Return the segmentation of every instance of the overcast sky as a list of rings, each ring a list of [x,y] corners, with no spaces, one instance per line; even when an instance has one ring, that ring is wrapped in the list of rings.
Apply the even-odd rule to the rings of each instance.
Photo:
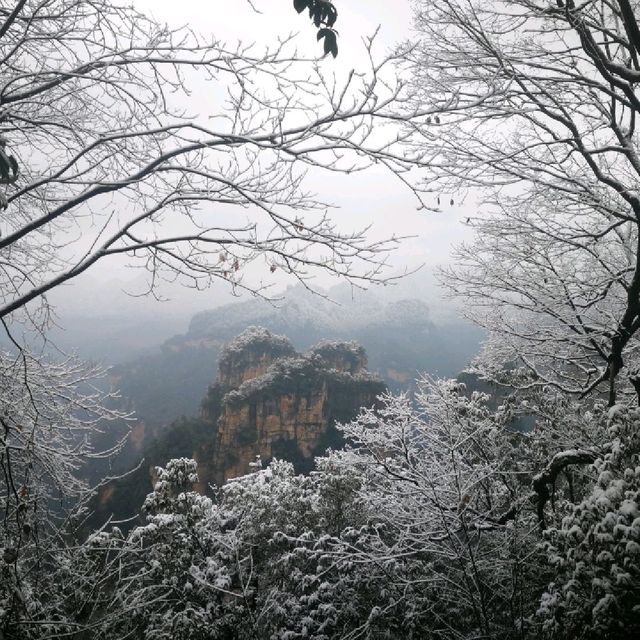
[[[366,172],[343,177],[322,175],[322,181],[311,175],[309,186],[323,199],[333,201],[338,207],[332,214],[334,219],[352,229],[373,224],[373,237],[379,238],[393,234],[415,236],[404,242],[393,257],[394,267],[400,270],[424,263],[428,269],[448,261],[452,245],[467,238],[469,232],[461,222],[470,212],[467,205],[448,207],[440,213],[419,211],[415,199],[398,179],[376,168]],[[300,51],[308,55],[318,56],[322,51],[315,39],[315,31],[306,14],[296,15],[291,0],[253,0],[254,10],[248,0],[221,0],[205,2],[201,0],[133,0],[137,7],[171,26],[190,25],[194,30],[230,42],[273,43],[277,38],[297,31]],[[411,10],[409,0],[380,1],[362,0],[335,0],[339,13],[338,23],[340,54],[336,60],[328,56],[322,63],[326,68],[339,74],[348,70],[363,54],[362,38],[371,35],[380,26],[377,54],[381,56],[399,41],[411,37]],[[75,285],[73,291],[93,288],[96,281],[100,283],[101,297],[95,303],[98,312],[101,302],[106,305],[118,304],[136,311],[148,307],[153,301],[130,301],[121,290],[137,291],[144,276],[138,271],[127,271],[112,262],[100,265]],[[174,301],[157,308],[157,312],[173,313],[202,309],[227,301],[230,293],[219,284],[217,290],[204,293],[164,290]],[[215,100],[204,87],[195,91],[188,108],[192,112],[210,110]],[[68,287],[58,295],[59,300],[83,297],[74,294]],[[327,282],[320,278],[319,283],[326,286]]]

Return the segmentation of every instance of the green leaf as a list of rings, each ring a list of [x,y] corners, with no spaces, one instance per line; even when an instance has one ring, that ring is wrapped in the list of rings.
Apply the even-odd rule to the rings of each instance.
[[[294,0],[293,4],[295,9],[298,13],[300,13],[306,9],[309,3],[309,0]]]
[[[0,183],[5,184],[13,183],[17,179],[19,170],[18,163],[14,157],[7,154],[2,145],[0,147]]]
[[[322,0],[321,5],[322,20],[329,28],[333,27],[337,19],[338,12],[335,8],[332,3],[325,0]]]
[[[328,29],[324,39],[324,52],[326,56],[330,52],[334,58],[337,56],[338,49],[337,44],[337,40],[336,33],[333,31]]]
[[[328,27],[333,27],[337,19],[338,14],[336,9],[334,7],[330,6],[328,9],[326,16],[325,21]]]

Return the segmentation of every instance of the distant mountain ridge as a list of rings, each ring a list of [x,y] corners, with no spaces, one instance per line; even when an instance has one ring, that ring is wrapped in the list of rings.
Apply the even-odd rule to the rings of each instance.
[[[326,337],[334,334],[360,330],[364,327],[387,324],[402,321],[427,330],[434,327],[430,319],[430,311],[427,304],[417,299],[403,299],[392,302],[384,302],[372,292],[363,293],[351,300],[340,287],[330,290],[326,298],[313,294],[299,286],[287,290],[284,300],[276,306],[262,299],[253,299],[198,313],[191,320],[187,335],[196,338],[234,331],[239,323],[266,327],[279,326],[288,330],[286,334],[292,339],[292,334],[307,331]],[[308,334],[304,334],[300,339],[309,339]]]

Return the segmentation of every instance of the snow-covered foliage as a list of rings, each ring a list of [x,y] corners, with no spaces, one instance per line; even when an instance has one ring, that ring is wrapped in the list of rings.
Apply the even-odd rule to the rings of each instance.
[[[543,627],[548,637],[593,640],[603,638],[620,639],[640,637],[640,409],[616,406],[609,412],[608,429],[612,441],[610,451],[593,463],[598,478],[590,494],[572,509],[559,527],[547,530],[544,548],[558,576],[542,598],[539,614],[543,620]]]
[[[294,348],[287,336],[275,335],[263,327],[250,326],[225,346],[221,353],[219,363],[221,368],[234,364],[240,364],[244,358],[257,354],[270,354],[276,357],[292,356],[296,353]]]
[[[332,368],[335,364],[341,370],[347,369],[350,372],[355,372],[359,369],[366,368],[367,359],[365,349],[358,343],[354,341],[328,340],[322,340],[311,348],[308,352],[312,355],[317,355],[325,361],[325,366]]]
[[[531,483],[549,456],[560,464],[574,458],[578,449],[561,451],[535,432],[513,430],[513,418],[521,409],[510,399],[493,409],[486,394],[468,392],[460,382],[423,379],[414,403],[406,396],[384,396],[379,410],[366,410],[350,424],[341,425],[350,447],[317,460],[315,472],[296,476],[292,464],[278,460],[221,486],[215,499],[195,493],[196,462],[179,458],[154,471],[155,483],[143,506],[146,522],[125,535],[117,528],[98,530],[83,543],[51,548],[42,560],[48,571],[15,574],[15,559],[6,557],[0,569],[0,622],[5,630],[31,640],[83,632],[101,640],[125,638],[223,640],[251,640],[255,638],[341,640],[398,638],[448,640],[470,638],[534,640],[543,631],[551,638],[629,638],[637,618],[639,519],[638,429],[640,410],[623,407],[583,414],[584,422],[595,423],[608,414],[610,451],[595,462],[597,474],[586,473],[569,488],[554,476],[555,496],[545,508],[550,528],[543,538]],[[566,413],[565,426],[579,420],[549,392],[546,419]],[[523,410],[545,412],[537,405],[527,404]],[[581,503],[571,506],[573,492]]]
[[[285,394],[308,389],[320,390],[323,381],[332,381],[344,385],[351,383],[371,383],[376,386],[376,392],[381,391],[384,386],[379,377],[364,371],[353,374],[326,368],[325,360],[320,355],[312,354],[280,359],[273,363],[263,375],[247,380],[241,384],[239,388],[228,392],[223,398],[223,403],[232,405],[244,402],[250,398],[254,398],[263,394],[274,396],[279,393]]]
[[[399,574],[410,595],[412,624],[431,637],[511,637],[520,630],[531,610],[532,595],[535,591],[535,520],[522,501],[528,490],[526,467],[519,464],[514,455],[524,435],[509,431],[511,411],[507,405],[490,411],[487,396],[473,392],[469,398],[459,382],[421,380],[415,407],[407,397],[386,397],[384,406],[379,412],[365,411],[358,420],[342,428],[353,445],[350,451],[333,454],[334,464],[358,470],[360,479],[359,498],[370,513],[376,514],[376,531],[369,533],[363,558],[372,565],[391,561],[404,564]]]
[[[336,353],[350,353],[356,356],[361,357],[365,355],[365,350],[361,345],[354,341],[332,340],[322,340],[312,347],[309,352],[321,355],[326,353],[328,355]]]
[[[58,548],[65,532],[74,527],[88,489],[80,473],[87,462],[112,455],[121,443],[116,443],[108,450],[101,451],[95,445],[101,430],[109,428],[112,422],[123,417],[120,412],[107,408],[111,395],[96,388],[94,384],[102,371],[71,358],[56,362],[22,348],[16,353],[0,352],[0,514],[0,638],[3,632],[11,637],[25,620],[38,619],[42,610],[47,610],[47,594],[41,587],[45,584],[55,591],[57,587],[50,581],[51,548]],[[41,624],[38,633],[52,630],[45,624]],[[53,600],[53,611],[59,603]]]
[[[412,68],[416,105],[437,105],[441,114],[423,130],[423,151],[439,156],[423,173],[438,207],[455,206],[471,191],[475,205],[465,223],[473,229],[472,240],[459,245],[447,273],[450,289],[459,295],[466,312],[491,333],[490,343],[478,365],[486,376],[504,375],[506,363],[521,365],[529,376],[511,384],[554,386],[571,393],[588,395],[594,388],[609,394],[612,403],[617,395],[635,392],[625,375],[618,375],[626,365],[637,363],[640,344],[639,252],[640,202],[637,196],[639,142],[635,124],[639,113],[637,55],[640,24],[637,3],[624,0],[603,3],[536,0],[416,0],[416,48],[404,59]]]
[[[274,461],[268,468],[228,483],[222,488],[219,503],[191,491],[189,486],[196,478],[194,460],[172,460],[165,469],[157,469],[157,481],[145,504],[148,521],[124,538],[119,530],[97,532],[78,549],[68,553],[49,584],[60,582],[59,597],[51,598],[35,620],[42,622],[58,607],[55,619],[42,634],[43,626],[32,625],[34,639],[89,628],[94,638],[109,639],[131,637],[161,639],[186,638],[210,639],[297,638],[340,638],[350,616],[358,610],[361,623],[370,615],[370,606],[357,595],[359,580],[350,577],[355,589],[338,596],[349,581],[333,583],[330,558],[318,550],[348,523],[362,525],[366,521],[353,489],[357,481],[339,470],[327,469],[312,476],[296,476],[290,463]],[[373,594],[378,585],[370,575],[369,588]],[[362,580],[371,570],[361,567]]]

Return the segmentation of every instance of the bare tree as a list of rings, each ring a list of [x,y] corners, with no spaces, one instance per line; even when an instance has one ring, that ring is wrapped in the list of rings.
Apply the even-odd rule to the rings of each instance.
[[[367,72],[337,75],[316,61],[299,59],[292,38],[276,42],[270,50],[240,45],[230,49],[214,37],[204,38],[187,29],[172,30],[117,2],[76,0],[18,0],[10,7],[0,9],[0,168],[4,210],[0,223],[0,318],[16,349],[20,380],[33,372],[26,363],[43,360],[20,339],[17,326],[21,321],[45,334],[52,317],[45,294],[102,261],[126,256],[132,264],[148,268],[152,292],[164,277],[200,289],[215,282],[265,296],[274,277],[283,271],[307,282],[314,269],[325,270],[359,283],[384,280],[384,258],[397,240],[367,242],[366,230],[344,231],[329,218],[326,205],[303,185],[307,170],[356,171],[375,161],[401,173],[422,157],[406,158],[394,150],[399,137],[398,119],[420,117],[402,98],[402,85],[385,69],[391,60],[376,65],[371,58]],[[190,91],[206,92],[210,112],[191,114]],[[330,3],[313,4],[328,29],[337,17]]]
[[[148,268],[151,292],[165,278],[199,289],[216,283],[266,296],[273,276],[285,271],[306,283],[316,268],[342,276],[356,284],[385,280],[384,259],[397,240],[368,242],[365,230],[345,231],[330,220],[327,204],[308,190],[303,179],[308,171],[345,172],[358,171],[376,161],[400,175],[423,161],[422,151],[410,157],[396,145],[407,136],[397,123],[424,117],[403,97],[403,83],[386,70],[394,61],[373,62],[371,40],[366,45],[367,69],[349,74],[299,56],[292,38],[276,41],[270,49],[240,45],[229,47],[216,38],[158,24],[130,6],[109,0],[18,0],[0,9],[0,180],[2,188],[0,227],[0,318],[13,347],[0,355],[0,498],[4,525],[0,531],[3,552],[2,581],[10,600],[0,620],[0,632],[25,614],[21,592],[46,560],[46,549],[61,543],[60,506],[53,498],[82,496],[85,486],[78,480],[77,467],[95,454],[90,436],[103,421],[122,417],[107,406],[108,395],[89,385],[95,371],[72,360],[50,361],[19,335],[21,322],[45,336],[52,317],[46,294],[103,260],[126,256],[131,264]],[[205,93],[209,112],[192,113],[191,91]],[[314,3],[324,10],[321,27],[331,29],[330,3]]]
[[[153,288],[161,277],[178,278],[199,289],[217,280],[253,292],[264,291],[273,270],[283,270],[305,280],[316,266],[357,282],[381,280],[381,262],[396,240],[368,244],[364,231],[340,231],[327,215],[327,206],[303,187],[304,170],[314,166],[332,171],[352,171],[363,167],[356,154],[384,163],[400,173],[410,167],[412,159],[392,151],[398,137],[383,125],[418,116],[401,97],[401,85],[377,63],[367,73],[343,75],[340,81],[316,62],[298,60],[291,41],[279,42],[266,52],[241,45],[231,49],[215,38],[205,39],[188,30],[172,30],[116,3],[63,0],[52,2],[26,0],[3,12],[0,43],[3,77],[0,92],[1,133],[18,163],[21,174],[6,189],[7,209],[3,217],[0,250],[3,271],[0,316],[5,318],[103,259],[123,254],[151,271]],[[210,93],[213,113],[192,115],[182,112],[190,84]],[[247,277],[246,266],[260,260],[265,276]]]
[[[417,102],[441,111],[423,131],[425,147],[441,150],[426,176],[432,189],[455,202],[472,195],[482,199],[485,216],[471,215],[466,221],[477,230],[477,242],[460,248],[461,267],[450,272],[453,289],[477,302],[475,315],[493,334],[483,373],[496,379],[508,360],[515,367],[510,380],[522,387],[553,385],[567,392],[585,395],[608,384],[609,403],[615,403],[619,374],[625,363],[634,371],[640,315],[640,266],[638,249],[640,216],[637,116],[640,106],[636,88],[640,73],[640,34],[635,5],[627,1],[593,2],[518,0],[514,2],[483,3],[472,0],[439,0],[417,3],[417,22],[422,39],[410,56],[414,66],[414,89]]]

